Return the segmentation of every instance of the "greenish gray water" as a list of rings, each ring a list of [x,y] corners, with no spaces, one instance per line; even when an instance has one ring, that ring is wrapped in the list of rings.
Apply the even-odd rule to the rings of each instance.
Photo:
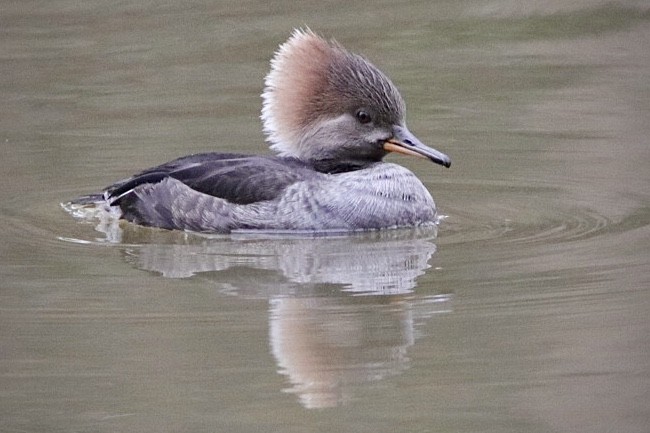
[[[33,1],[0,4],[0,166],[5,177],[0,189],[0,431],[243,432],[252,431],[647,432],[650,421],[650,157],[650,8],[643,1],[539,1],[343,2],[325,5],[321,2],[121,2]],[[99,227],[72,219],[58,204],[142,169],[187,153],[215,150],[266,153],[258,117],[262,84],[271,54],[295,26],[306,25],[365,55],[392,77],[407,100],[409,127],[419,138],[453,157],[451,170],[406,158],[389,157],[415,171],[430,189],[445,218],[436,233],[404,231],[324,238],[261,236],[206,237],[132,227]]]

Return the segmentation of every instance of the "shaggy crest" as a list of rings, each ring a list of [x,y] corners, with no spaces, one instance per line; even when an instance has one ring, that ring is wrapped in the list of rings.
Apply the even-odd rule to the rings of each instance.
[[[261,117],[267,141],[279,155],[301,157],[301,139],[315,122],[353,112],[361,107],[372,108],[382,120],[395,124],[403,124],[405,107],[402,97],[387,76],[364,58],[350,52],[334,41],[327,41],[308,29],[296,29],[288,40],[278,48],[271,62],[271,69],[265,79],[265,87],[262,95],[263,103]]]

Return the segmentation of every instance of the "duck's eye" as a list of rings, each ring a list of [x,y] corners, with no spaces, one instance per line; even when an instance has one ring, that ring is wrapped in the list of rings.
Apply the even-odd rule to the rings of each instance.
[[[358,110],[356,113],[356,117],[359,122],[363,124],[366,124],[372,121],[371,115],[367,112],[363,110]]]

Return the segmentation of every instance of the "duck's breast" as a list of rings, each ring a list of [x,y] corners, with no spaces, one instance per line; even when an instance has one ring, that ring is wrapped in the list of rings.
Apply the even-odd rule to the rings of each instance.
[[[277,222],[281,224],[291,225],[301,229],[321,228],[326,229],[372,229],[419,225],[434,222],[436,215],[435,204],[431,195],[418,178],[409,170],[399,165],[387,163],[379,163],[368,168],[351,172],[328,175],[295,184],[288,188],[278,204]]]

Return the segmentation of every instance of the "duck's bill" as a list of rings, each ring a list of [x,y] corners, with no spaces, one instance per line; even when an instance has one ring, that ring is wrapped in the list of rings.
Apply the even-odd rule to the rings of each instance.
[[[406,127],[393,126],[393,137],[383,143],[383,149],[389,152],[394,152],[417,157],[425,158],[435,163],[448,167],[451,165],[451,159],[445,154],[425,145],[416,138]]]

